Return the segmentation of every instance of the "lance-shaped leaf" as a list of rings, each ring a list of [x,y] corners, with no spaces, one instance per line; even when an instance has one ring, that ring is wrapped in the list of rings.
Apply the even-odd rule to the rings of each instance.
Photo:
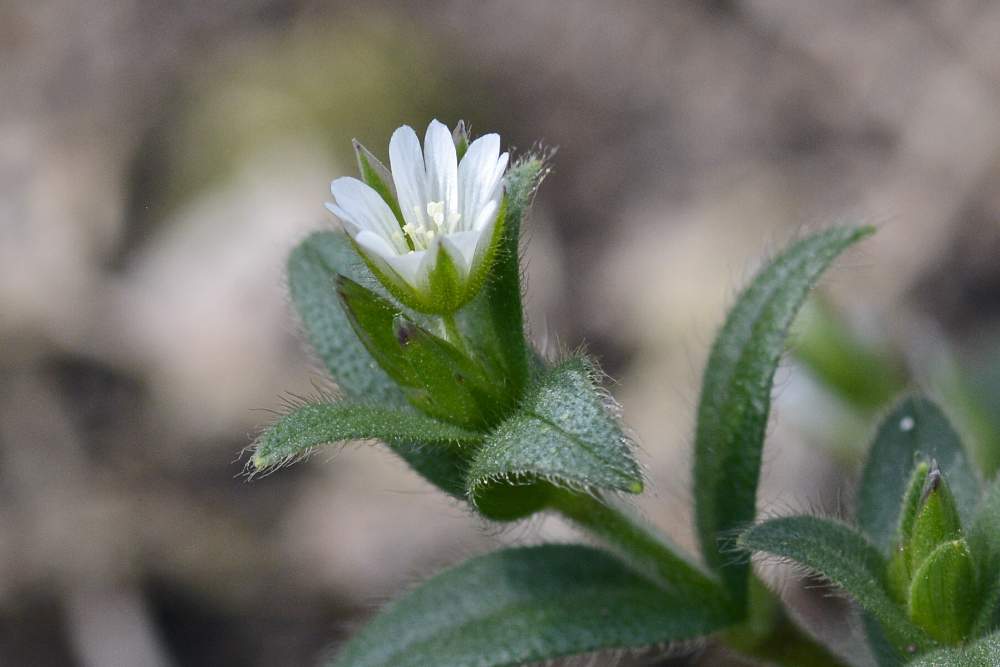
[[[857,523],[884,555],[893,545],[898,527],[901,504],[915,466],[919,463],[935,460],[952,491],[959,515],[964,523],[968,524],[979,496],[979,481],[957,435],[940,409],[926,398],[915,396],[903,400],[881,423],[865,464],[858,494]]]
[[[355,251],[348,237],[344,233],[327,231],[312,234],[293,251],[288,261],[288,278],[291,297],[310,342],[346,398],[355,401],[405,409],[409,407],[403,391],[375,361],[355,333],[335,291],[335,279],[339,274],[377,293],[384,292]],[[429,481],[452,495],[464,495],[465,457],[454,450],[429,448],[414,443],[392,442],[388,445]]]
[[[912,662],[906,664],[910,667],[993,667],[1000,664],[1000,633],[994,633],[969,644],[965,647],[953,649],[945,649],[926,654]]]
[[[749,561],[745,555],[735,554],[731,544],[734,531],[746,526],[755,518],[755,503],[765,431],[770,407],[773,377],[784,348],[788,329],[808,292],[831,261],[848,246],[873,231],[871,227],[855,228],[835,227],[797,242],[763,269],[738,299],[714,343],[704,375],[696,431],[694,478],[696,525],[704,558],[712,569],[719,572],[735,600],[741,605],[746,601]]]
[[[697,599],[670,594],[602,550],[576,545],[551,545],[503,550],[479,557],[435,576],[387,608],[340,652],[332,667],[464,667],[489,667],[512,666],[598,651],[637,648],[702,636],[721,628],[729,619],[715,610],[701,608]]]
[[[643,487],[641,472],[631,453],[631,442],[623,433],[616,417],[610,413],[608,400],[595,384],[594,370],[585,359],[573,358],[551,369],[531,391],[519,410],[488,436],[470,464],[468,486],[470,498],[482,513],[497,519],[514,519],[534,511],[544,503],[546,491],[552,485],[571,488],[639,493]]]
[[[414,411],[340,402],[308,404],[297,408],[277,421],[260,436],[255,447],[252,463],[258,470],[275,466],[305,454],[318,446],[360,439],[377,439],[388,442],[414,442],[426,447],[457,447],[476,444],[481,441],[482,435],[432,418]]]
[[[903,610],[890,596],[885,579],[885,560],[876,548],[858,532],[847,525],[811,516],[795,516],[766,521],[747,530],[738,538],[739,545],[746,549],[789,559],[826,578],[849,593],[859,605],[877,619],[894,645],[918,651],[925,650],[933,645],[932,640],[909,620]]]
[[[977,509],[967,537],[972,555],[978,566],[979,585],[983,592],[984,601],[973,629],[973,634],[979,634],[996,627],[1000,619],[1000,541],[1000,479],[996,479],[990,486]]]

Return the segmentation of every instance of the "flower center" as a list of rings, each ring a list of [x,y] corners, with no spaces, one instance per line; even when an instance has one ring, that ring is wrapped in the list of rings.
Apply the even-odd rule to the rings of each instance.
[[[453,234],[461,217],[457,212],[446,216],[444,201],[431,201],[426,204],[426,224],[418,226],[407,224],[403,225],[402,229],[412,242],[414,250],[426,250],[437,236]],[[419,217],[420,210],[418,206],[414,208]]]

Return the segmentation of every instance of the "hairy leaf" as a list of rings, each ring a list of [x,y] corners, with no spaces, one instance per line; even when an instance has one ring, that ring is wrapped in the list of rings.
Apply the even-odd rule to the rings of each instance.
[[[1000,610],[1000,478],[991,484],[978,508],[968,533],[968,543],[974,559],[979,567],[979,583],[984,595],[984,602],[973,629],[974,634],[985,632],[996,627]]]
[[[953,493],[960,517],[967,525],[979,495],[979,481],[957,435],[940,409],[926,398],[915,396],[903,400],[884,420],[879,428],[865,465],[858,494],[857,523],[884,555],[888,554],[896,535],[902,501],[915,466],[919,463],[936,460]]]
[[[529,155],[512,166],[507,174],[503,225],[491,272],[484,286],[483,302],[486,316],[490,322],[510,387],[510,394],[519,397],[528,383],[530,351],[525,337],[523,309],[520,258],[520,240],[521,224],[544,170],[543,161],[537,157]]]
[[[741,294],[714,343],[704,375],[697,421],[694,472],[695,511],[697,528],[703,554],[710,567],[720,573],[730,592],[741,605],[746,600],[749,562],[745,556],[734,554],[731,545],[733,531],[749,524],[755,518],[755,501],[774,374],[784,348],[788,329],[809,290],[832,260],[847,247],[873,231],[871,227],[855,228],[835,227],[795,243],[760,272],[749,287]]]
[[[879,620],[888,636],[896,646],[912,646],[922,651],[932,645],[932,641],[907,618],[902,608],[891,599],[885,580],[885,560],[876,548],[862,535],[847,525],[811,516],[794,516],[766,521],[751,528],[740,536],[739,543],[744,548],[790,559],[823,576],[846,591],[867,611]]]
[[[911,667],[994,667],[1000,664],[1000,633],[995,633],[971,643],[965,647],[953,649],[944,649],[927,654],[907,664]]]
[[[335,291],[335,277],[341,275],[378,294],[385,293],[355,251],[348,237],[341,232],[324,231],[312,234],[295,249],[288,260],[288,278],[291,297],[310,342],[348,400],[405,409],[409,407],[403,392],[376,362],[356,335]],[[464,482],[466,466],[464,455],[451,449],[433,449],[411,443],[393,442],[388,445],[412,467],[429,481],[451,495],[464,495]]]
[[[503,550],[482,556],[439,574],[391,605],[350,642],[331,664],[336,667],[498,667],[598,651],[641,647],[702,636],[717,629],[728,620],[700,607],[697,599],[674,595],[633,571],[606,552],[578,545],[550,545]]]
[[[513,519],[535,510],[545,501],[545,489],[552,485],[589,490],[606,490],[639,493],[643,488],[641,472],[631,453],[631,442],[623,433],[616,417],[610,413],[606,399],[594,383],[594,371],[585,359],[573,358],[550,370],[530,392],[522,407],[488,436],[470,464],[468,482],[469,495],[481,512],[494,518]],[[512,505],[519,498],[525,502]]]
[[[427,447],[443,447],[475,444],[481,441],[481,435],[412,411],[345,403],[316,403],[302,406],[281,418],[261,435],[255,448],[253,463],[257,469],[270,467],[303,454],[317,446],[357,439],[377,439],[389,442],[401,441],[418,442]]]

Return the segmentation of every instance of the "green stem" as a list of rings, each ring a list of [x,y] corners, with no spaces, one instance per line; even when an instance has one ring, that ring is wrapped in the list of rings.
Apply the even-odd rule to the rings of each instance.
[[[640,519],[600,498],[591,495],[566,491],[557,491],[550,506],[565,517],[605,542],[636,568],[678,592],[697,596],[703,601],[717,603],[720,608],[731,606],[728,597],[718,581],[681,555],[666,539],[642,523]]]
[[[780,602],[755,578],[751,592],[751,617],[743,620],[719,581],[683,556],[667,539],[624,508],[611,504],[600,497],[560,490],[554,493],[550,507],[605,543],[635,568],[683,595],[715,608],[722,614],[732,614],[732,628],[721,635],[721,639],[732,648],[763,663],[785,667],[847,667],[845,663],[805,633],[785,614]]]

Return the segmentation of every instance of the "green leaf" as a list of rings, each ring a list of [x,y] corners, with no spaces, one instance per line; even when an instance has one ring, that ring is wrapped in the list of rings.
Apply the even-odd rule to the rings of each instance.
[[[377,289],[375,279],[355,251],[348,237],[340,232],[323,231],[312,234],[293,251],[288,261],[288,278],[291,297],[310,342],[343,393],[350,399],[374,402],[390,406],[407,405],[403,393],[371,356],[353,330],[334,290],[336,275],[342,275],[369,289]]]
[[[740,536],[738,542],[745,549],[767,553],[792,560],[825,577],[851,595],[861,607],[878,619],[890,640],[898,647],[915,647],[921,651],[933,645],[932,641],[907,618],[902,608],[892,600],[885,582],[885,560],[876,548],[862,535],[847,525],[811,516],[794,516],[766,521],[751,528]]]
[[[548,485],[593,491],[602,490],[640,493],[643,487],[641,472],[631,453],[631,442],[623,433],[616,417],[609,412],[608,399],[595,385],[594,370],[585,359],[573,358],[551,369],[531,391],[520,409],[488,436],[470,464],[468,486],[470,498],[481,512],[493,518],[508,519],[518,518],[539,508],[544,502]],[[523,503],[512,505],[519,498],[524,499]]]
[[[293,251],[288,261],[288,276],[291,298],[310,342],[347,399],[392,408],[409,408],[408,403],[402,390],[374,360],[354,331],[334,289],[335,276],[341,275],[378,294],[385,293],[354,249],[348,237],[344,233],[324,231],[312,234]],[[411,443],[393,442],[388,445],[422,476],[446,492],[456,496],[463,495],[466,464],[464,455],[451,449],[434,449]]]
[[[979,496],[979,481],[957,435],[939,408],[926,398],[915,396],[903,400],[884,420],[879,428],[865,465],[858,494],[857,522],[859,526],[885,555],[895,540],[902,500],[914,468],[918,463],[936,460],[943,474],[949,481],[961,519],[967,525]]]
[[[921,462],[914,468],[902,503],[895,544],[890,556],[887,576],[890,589],[895,599],[902,604],[906,603],[913,569],[911,549],[911,539],[914,523],[921,508],[924,490],[931,467],[925,462]]]
[[[509,379],[511,395],[520,397],[528,384],[530,351],[525,337],[520,260],[520,234],[523,218],[544,172],[544,161],[536,156],[528,155],[520,160],[509,169],[506,177],[503,226],[490,273],[483,288],[486,315],[489,319],[506,374]]]
[[[848,246],[873,232],[871,227],[853,228],[835,227],[797,242],[763,269],[738,299],[714,343],[704,375],[696,429],[694,480],[696,525],[704,557],[710,568],[719,573],[739,605],[746,603],[749,557],[732,553],[733,531],[745,526],[755,518],[755,501],[774,374],[784,348],[788,329],[807,293],[831,261]]]
[[[345,403],[319,403],[304,405],[285,415],[263,433],[257,441],[252,462],[258,470],[278,465],[307,453],[317,446],[359,439],[377,439],[389,442],[418,442],[427,447],[441,447],[471,445],[481,442],[481,435],[412,411]]]
[[[606,552],[578,545],[551,545],[503,550],[479,557],[435,576],[387,608],[343,649],[332,667],[492,667],[509,666],[598,651],[637,648],[703,636],[718,629],[727,620],[714,611],[700,608],[698,600],[674,595],[632,571]]]
[[[979,634],[995,628],[998,623],[998,610],[1000,610],[1000,479],[996,479],[990,486],[977,509],[968,534],[967,540],[974,559],[979,569],[979,584],[984,596],[984,601],[973,629],[973,634]]]
[[[909,592],[908,611],[911,618],[934,638],[945,644],[957,644],[967,637],[981,601],[976,588],[975,567],[967,545],[963,539],[940,544],[915,571]]]
[[[953,649],[944,649],[927,654],[908,664],[911,667],[994,667],[1000,664],[1000,633],[994,633],[969,644],[965,647]]]
[[[962,535],[962,527],[953,498],[948,485],[936,463],[932,462],[920,498],[920,505],[912,524],[912,532],[908,546],[911,570],[915,572],[938,546],[948,541],[960,539]]]

